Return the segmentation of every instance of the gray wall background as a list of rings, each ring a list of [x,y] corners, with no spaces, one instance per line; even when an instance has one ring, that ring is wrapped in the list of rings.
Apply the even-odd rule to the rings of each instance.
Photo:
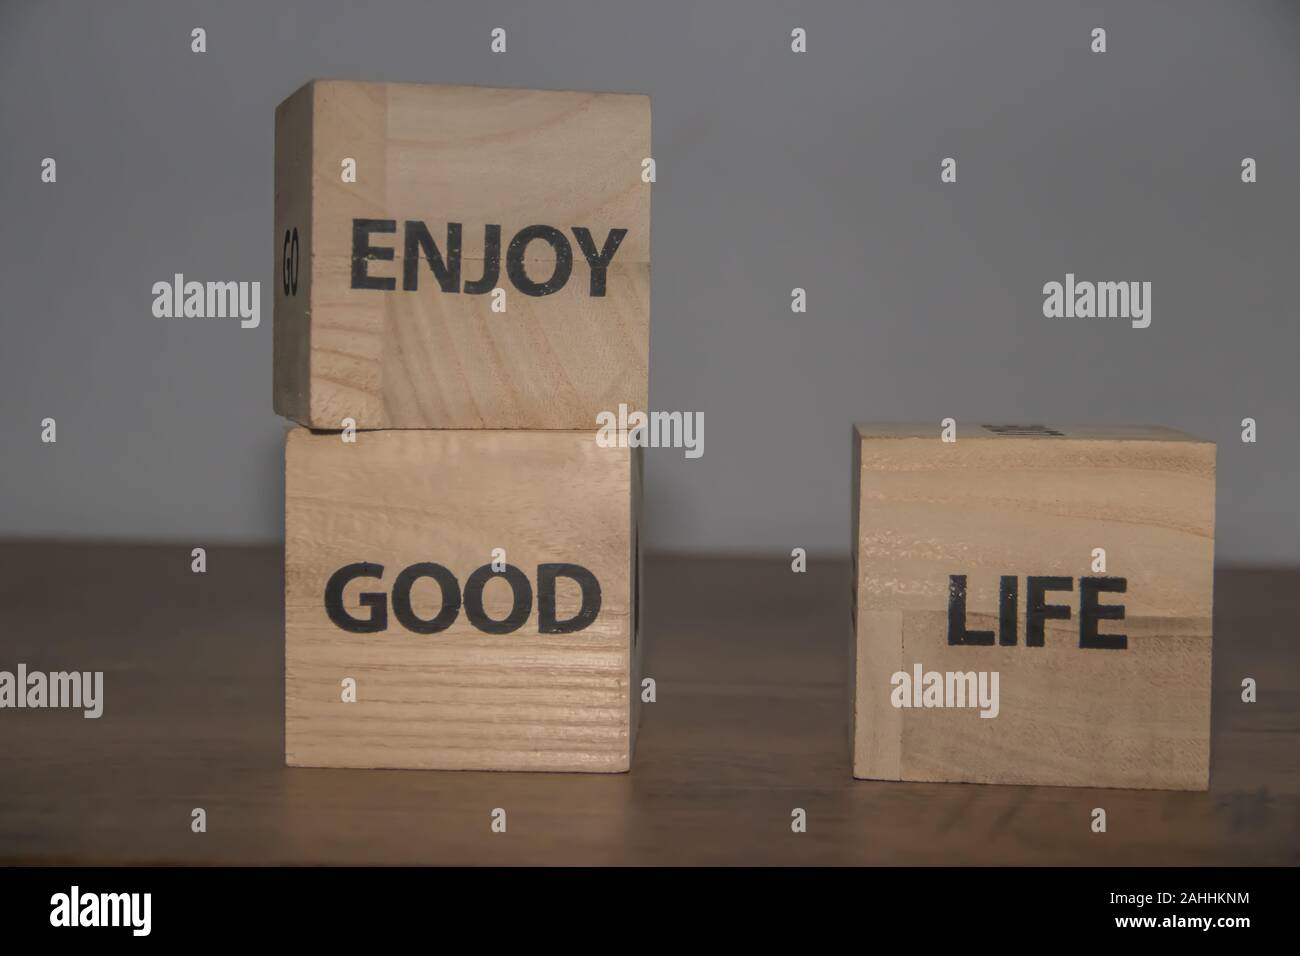
[[[848,550],[851,421],[862,418],[1162,422],[1220,442],[1218,519],[1221,560],[1300,561],[1297,507],[1297,215],[1300,211],[1300,4],[1280,2],[690,3],[5,3],[0,6],[0,408],[0,535],[270,540],[282,534],[282,422],[271,413],[272,123],[274,105],[311,76],[649,92],[659,179],[653,195],[651,407],[705,412],[705,457],[694,461],[664,449],[648,453],[647,543],[676,550]],[[150,286],[176,272],[200,279],[263,281],[263,325],[253,332],[232,321],[154,319]],[[1041,285],[1069,271],[1081,278],[1152,281],[1153,325],[1043,319]],[[940,185],[939,161],[958,159],[958,184]],[[1240,183],[1241,157],[1258,159],[1260,182]],[[1088,52],[1092,27],[1107,28],[1109,53]],[[790,313],[791,287],[808,289],[809,313]],[[1242,417],[1259,420],[1259,443],[1239,442]],[[789,52],[792,27],[808,29],[809,53]],[[57,185],[39,182],[42,157],[58,159]],[[508,30],[508,53],[489,53],[489,30]],[[57,418],[58,444],[41,444],[39,422]],[[192,27],[207,29],[208,53],[190,53]]]

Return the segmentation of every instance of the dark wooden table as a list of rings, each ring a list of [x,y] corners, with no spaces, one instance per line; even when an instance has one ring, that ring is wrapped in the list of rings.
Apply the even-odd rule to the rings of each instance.
[[[807,574],[793,574],[784,560],[651,557],[646,580],[647,673],[657,679],[658,702],[645,707],[633,773],[618,776],[286,769],[282,762],[282,558],[280,548],[211,548],[206,575],[191,573],[189,547],[9,542],[0,548],[0,669],[104,670],[105,714],[88,721],[77,711],[0,710],[0,861],[14,863],[775,864],[1294,864],[1300,861],[1300,658],[1296,648],[1300,570],[1222,568],[1216,580],[1212,782],[1209,793],[1192,793],[860,782],[850,778],[845,661],[849,622],[848,562],[811,560]],[[1242,704],[1239,684],[1246,675],[1259,681],[1259,702]],[[1090,813],[1098,805],[1108,812],[1108,833],[1091,833]],[[498,806],[508,811],[508,833],[490,832],[490,813]],[[807,833],[791,833],[791,810],[807,810]],[[207,811],[207,833],[191,832],[191,809]]]

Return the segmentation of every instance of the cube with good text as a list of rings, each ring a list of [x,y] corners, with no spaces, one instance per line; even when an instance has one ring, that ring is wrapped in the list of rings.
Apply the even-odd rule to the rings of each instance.
[[[275,121],[275,227],[274,398],[277,413],[317,429],[364,428],[591,428],[599,411],[647,406],[651,157],[649,98],[639,95],[314,80],[279,105]]]
[[[1216,446],[1170,429],[1155,427],[1028,425],[915,425],[871,423],[854,429],[854,638],[853,775],[872,779],[1205,790],[1208,785]]]
[[[581,771],[615,772],[629,770],[637,714],[640,451],[600,447],[589,433],[557,431],[429,430],[358,432],[354,444],[332,434],[293,429],[286,446],[286,762],[298,766]]]

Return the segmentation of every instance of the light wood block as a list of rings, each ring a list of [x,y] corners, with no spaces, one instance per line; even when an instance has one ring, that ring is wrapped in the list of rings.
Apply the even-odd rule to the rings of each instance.
[[[639,700],[638,521],[641,459],[638,449],[599,448],[591,432],[423,430],[359,432],[353,445],[332,434],[293,429],[286,445],[285,647],[286,763],[296,766],[619,772],[629,770]],[[573,576],[553,578],[553,608],[547,609],[545,565],[574,564],[587,571],[599,587],[599,610],[583,619],[584,591]],[[360,562],[383,567],[344,585],[330,612],[329,583],[338,570]],[[403,588],[403,571],[419,564],[438,564],[456,579],[448,597],[428,571]],[[526,584],[521,587],[490,568],[497,547]],[[383,626],[370,632],[345,629],[335,620],[369,622],[378,604]],[[356,702],[344,702],[344,679],[356,680]],[[513,600],[527,589],[528,604]]]
[[[650,185],[642,180],[643,161],[650,157],[650,99],[636,95],[314,80],[285,100],[276,110],[275,217],[274,403],[277,413],[314,428],[338,430],[349,417],[361,428],[592,429],[598,411],[646,407],[649,330]],[[460,274],[451,265],[451,224],[460,224]],[[590,255],[605,260],[603,283],[584,250],[578,230],[586,230]],[[445,285],[435,273],[425,241],[431,242],[447,274]],[[356,161],[356,182],[344,182],[344,160]],[[496,288],[504,290],[505,312],[492,311]],[[525,281],[515,283],[510,267],[512,256]],[[557,230],[540,237],[526,232],[531,226]],[[386,231],[366,227],[378,220]]]
[[[854,637],[853,775],[871,779],[1204,790],[1208,787],[1215,475],[1215,445],[1163,427],[958,425],[956,442],[942,442],[938,425],[870,424],[854,427]],[[930,699],[960,704],[956,677],[949,694],[946,674],[998,673],[998,716],[982,718],[979,707],[915,705],[915,667],[920,664],[923,692],[930,672],[945,675],[944,692]],[[1044,617],[1030,606],[1054,606],[1062,617]],[[1105,571],[1096,570],[1094,549],[1105,549]],[[1041,621],[1041,646],[1030,637],[1033,620]],[[1123,642],[1092,637],[1123,634]]]

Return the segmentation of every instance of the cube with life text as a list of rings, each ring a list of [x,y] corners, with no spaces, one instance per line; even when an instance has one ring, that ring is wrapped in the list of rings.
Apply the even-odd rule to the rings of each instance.
[[[649,99],[641,95],[314,80],[279,105],[275,121],[275,229],[274,392],[276,413],[318,429],[441,428],[579,429],[592,427],[598,411],[646,406],[649,331],[650,185],[654,178]]]
[[[286,762],[295,766],[619,772],[629,769],[637,716],[640,453],[635,449],[600,446],[591,431],[395,430],[356,433],[354,443],[340,435],[293,429],[286,444]]]
[[[939,425],[869,424],[854,427],[854,555],[853,773],[869,779],[1205,790],[1208,786],[1216,446],[1168,428],[1139,426],[966,425],[943,436]]]

